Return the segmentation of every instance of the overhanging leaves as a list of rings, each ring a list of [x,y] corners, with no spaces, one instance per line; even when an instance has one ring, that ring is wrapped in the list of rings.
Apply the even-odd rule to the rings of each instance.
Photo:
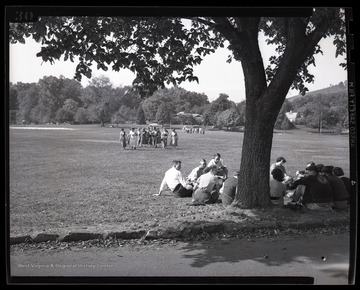
[[[193,75],[193,67],[200,64],[206,55],[212,53],[219,47],[224,47],[224,39],[230,41],[229,49],[232,53],[226,61],[230,63],[232,59],[240,60],[242,34],[246,33],[248,20],[237,17],[191,17],[186,20],[178,18],[162,17],[42,17],[35,23],[14,23],[10,25],[10,43],[20,42],[24,44],[26,38],[32,36],[34,40],[42,44],[41,51],[36,55],[46,62],[52,63],[62,58],[73,62],[79,60],[75,74],[76,80],[81,80],[82,76],[91,77],[91,65],[95,62],[97,68],[105,71],[110,68],[116,71],[123,69],[128,69],[135,73],[136,77],[133,83],[133,88],[139,91],[143,96],[150,95],[157,89],[162,87],[166,84],[179,84],[185,81],[198,81],[197,77]],[[321,33],[325,36],[335,35],[334,44],[336,46],[336,56],[346,53],[345,32],[345,22],[343,10],[337,9],[316,8],[311,17],[303,18],[303,22],[306,27],[305,32],[309,38],[312,33]],[[268,84],[272,79],[278,69],[283,54],[287,46],[288,36],[291,23],[287,17],[268,17],[261,19],[258,29],[267,36],[267,43],[276,46],[276,55],[271,57],[269,66],[265,70]],[[306,65],[302,65],[292,86],[299,89],[301,93],[305,93],[305,83],[311,82],[313,78],[306,69],[307,65],[315,65],[313,55],[321,52],[320,48],[309,53]]]

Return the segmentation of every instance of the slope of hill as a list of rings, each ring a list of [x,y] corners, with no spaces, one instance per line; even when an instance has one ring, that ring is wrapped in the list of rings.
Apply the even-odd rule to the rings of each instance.
[[[341,82],[340,84],[326,88],[310,92],[304,96],[300,95],[287,99],[287,105],[291,112],[296,113],[296,125],[304,125],[310,128],[319,128],[320,124],[322,128],[331,129],[331,130],[335,129],[339,130],[342,128],[347,129],[348,125],[348,96],[347,85]]]
[[[325,88],[309,92],[304,96],[300,95],[298,95],[291,97],[287,98],[288,101],[292,102],[295,100],[308,96],[313,96],[321,94],[324,95],[332,94],[342,92],[347,92],[347,82],[345,82],[345,84],[342,82],[337,85],[332,86]]]

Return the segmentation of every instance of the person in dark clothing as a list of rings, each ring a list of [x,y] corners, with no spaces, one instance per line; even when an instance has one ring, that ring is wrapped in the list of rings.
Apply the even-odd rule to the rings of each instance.
[[[270,179],[270,195],[271,203],[278,206],[283,206],[284,204],[284,197],[286,194],[286,185],[283,183],[284,175],[281,169],[279,168],[274,168],[271,173],[273,177],[273,178]]]
[[[316,164],[317,170],[320,175],[323,175],[322,168],[323,170],[324,164],[318,163],[320,164]]]
[[[326,210],[331,210],[333,203],[333,192],[331,186],[329,182],[325,176],[319,174],[316,166],[310,166],[306,168],[306,174],[295,181],[290,185],[291,189],[295,189],[294,193],[292,197],[292,202],[299,202],[303,205],[309,209]],[[302,190],[297,190],[298,185],[305,185],[305,187],[298,187]]]
[[[230,205],[233,201],[235,197],[237,187],[238,183],[238,177],[240,172],[238,171],[236,171],[234,175],[225,180],[221,189],[220,190],[220,194],[219,198],[224,205]]]
[[[345,176],[343,169],[340,167],[334,167],[333,172],[334,175],[340,178],[343,182],[350,196],[350,190],[351,192],[350,185],[350,178]]]
[[[349,194],[345,186],[343,181],[338,177],[333,174],[333,167],[331,166],[324,166],[322,170],[323,172],[327,178],[332,188],[333,194],[334,204],[333,208],[336,209],[343,209],[347,207],[349,198]]]

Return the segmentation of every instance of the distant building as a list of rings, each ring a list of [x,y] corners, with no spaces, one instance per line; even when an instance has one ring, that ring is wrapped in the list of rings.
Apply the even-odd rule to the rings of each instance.
[[[185,117],[192,116],[194,118],[199,122],[202,122],[203,120],[203,116],[201,114],[193,113],[186,113],[182,111],[177,113],[176,112],[175,116],[182,117],[180,116]]]
[[[294,123],[296,120],[298,116],[298,112],[288,111],[290,112],[285,113],[287,118],[288,118],[291,123]]]
[[[196,114],[186,113],[182,111],[180,112],[179,112],[176,114],[174,115],[179,116],[190,116],[190,115],[194,117],[195,118],[202,118],[202,116],[203,115],[199,114],[194,113]]]

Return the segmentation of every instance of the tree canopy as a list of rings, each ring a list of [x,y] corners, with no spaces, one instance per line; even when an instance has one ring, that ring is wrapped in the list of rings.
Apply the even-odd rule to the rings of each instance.
[[[132,85],[144,95],[150,95],[159,88],[164,88],[165,84],[179,84],[185,80],[198,81],[197,77],[193,75],[193,67],[201,63],[205,56],[228,43],[227,48],[233,53],[229,55],[228,62],[235,60],[239,61],[247,55],[242,56],[239,51],[251,29],[264,33],[267,38],[267,43],[275,45],[278,56],[274,55],[270,59],[270,65],[265,69],[267,82],[271,82],[281,64],[283,54],[290,43],[290,35],[291,29],[298,29],[299,37],[307,37],[309,51],[305,62],[301,65],[293,82],[292,87],[303,92],[307,91],[305,84],[312,82],[314,77],[307,69],[309,65],[315,63],[314,54],[323,53],[317,43],[320,38],[333,35],[336,48],[336,56],[346,53],[344,11],[337,8],[316,8],[313,14],[305,17],[187,17],[188,19],[177,17],[96,17],[89,16],[49,17],[41,17],[35,23],[10,23],[10,43],[20,42],[25,43],[26,38],[31,36],[43,45],[37,56],[41,57],[44,61],[53,63],[61,58],[77,63],[75,78],[80,81],[83,75],[90,78],[92,73],[91,67],[95,63],[98,69],[108,70],[110,68],[116,71],[126,68],[137,74]]]

